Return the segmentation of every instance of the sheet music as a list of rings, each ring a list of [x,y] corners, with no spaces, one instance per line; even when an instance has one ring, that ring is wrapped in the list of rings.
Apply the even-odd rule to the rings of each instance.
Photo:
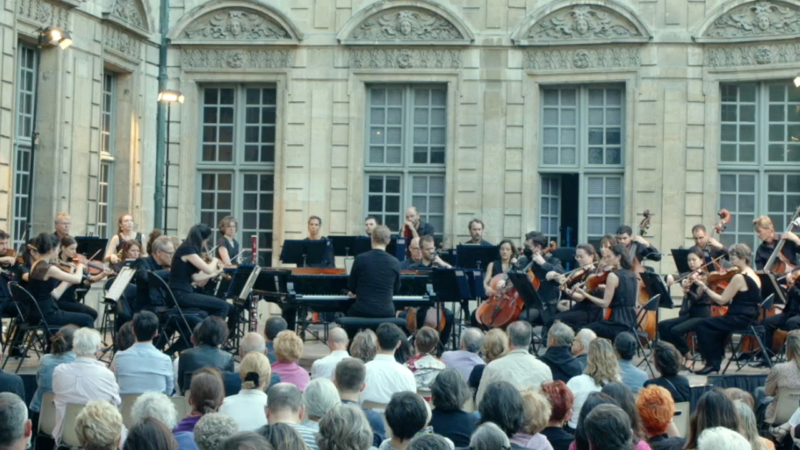
[[[130,267],[123,267],[106,293],[105,298],[110,299],[117,302],[128,285],[135,274],[135,270]]]
[[[261,270],[261,266],[254,266],[252,271],[248,278],[239,295],[239,301],[246,301]]]

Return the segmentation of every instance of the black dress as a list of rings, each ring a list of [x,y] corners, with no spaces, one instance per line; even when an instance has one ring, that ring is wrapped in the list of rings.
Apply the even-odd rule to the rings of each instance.
[[[217,258],[219,258],[219,249],[223,248],[227,249],[228,257],[233,265],[234,258],[239,256],[240,251],[240,246],[239,242],[234,239],[232,243],[224,236],[218,240],[217,245]]]
[[[613,297],[609,306],[612,311],[610,319],[589,324],[585,327],[590,329],[596,333],[598,337],[609,339],[613,341],[617,335],[623,332],[630,331],[631,327],[636,323],[637,319],[635,307],[639,292],[639,283],[638,278],[634,272],[628,269],[619,269],[613,271],[619,281]]]
[[[178,305],[182,308],[192,308],[204,311],[211,315],[230,319],[231,309],[232,309],[228,303],[215,297],[195,292],[192,284],[192,275],[201,271],[190,262],[182,260],[182,257],[194,254],[200,255],[199,249],[187,243],[183,243],[176,251],[171,264],[169,280],[169,286],[176,298]],[[229,319],[229,327],[231,324]]]
[[[122,244],[126,241],[121,234],[117,234],[118,239],[117,244],[113,252],[114,254],[118,253],[121,249],[122,248]],[[138,232],[137,232],[134,238],[134,240],[140,244],[141,247],[142,245],[142,234]]]
[[[683,356],[690,351],[686,341],[686,334],[696,330],[697,326],[706,318],[711,317],[711,309],[710,300],[707,293],[700,291],[699,285],[693,285],[684,297],[680,312],[677,318],[661,321],[658,325],[659,338],[674,345]]]
[[[765,334],[765,344],[772,353],[772,345],[774,338],[774,332],[779,329],[789,331],[800,329],[800,287],[796,284],[786,292],[787,303],[782,313],[764,318]]]
[[[52,297],[51,293],[61,282],[53,278],[45,279],[51,264],[43,261],[35,265],[29,274],[29,281],[26,287],[37,303],[44,319],[48,325],[53,325],[57,326],[71,324],[81,327],[94,327],[94,320],[91,315],[75,312],[71,312],[63,311],[58,308],[56,300]],[[38,311],[29,311],[33,318],[38,318]]]

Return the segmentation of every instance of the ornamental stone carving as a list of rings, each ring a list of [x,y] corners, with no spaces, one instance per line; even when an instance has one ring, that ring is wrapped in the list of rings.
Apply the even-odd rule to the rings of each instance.
[[[703,35],[704,38],[749,38],[765,36],[786,35],[792,35],[797,36],[800,32],[800,7],[766,1],[756,1],[758,2],[744,4],[724,14],[713,22],[705,31]]]
[[[800,44],[796,43],[788,44],[754,45],[749,45],[733,47],[729,46],[713,47],[705,49],[705,65],[714,68],[742,67],[758,65],[775,64],[795,64],[800,63]]]
[[[442,17],[431,12],[420,9],[412,9],[407,9],[392,10],[378,14],[364,21],[351,35],[352,40],[381,41],[457,40],[465,38],[453,24]]]
[[[114,4],[109,16],[116,19],[126,25],[145,30],[147,30],[148,27],[144,18],[145,16],[139,4],[134,0],[115,0]]]
[[[104,46],[107,50],[111,50],[129,59],[137,61],[141,59],[141,41],[135,37],[114,27],[103,25],[103,31],[104,37],[103,42]]]
[[[526,69],[543,71],[552,70],[592,69],[636,68],[641,65],[639,47],[610,47],[608,48],[547,50],[541,49],[526,50],[523,67]]]
[[[200,18],[184,31],[182,37],[186,39],[225,40],[229,41],[246,40],[278,40],[291,38],[288,31],[268,17],[257,12],[237,9],[217,11]]]
[[[560,10],[546,16],[530,29],[527,37],[539,40],[580,40],[603,39],[608,40],[612,39],[638,37],[643,36],[631,22],[609,10],[601,7],[581,5],[572,7],[567,10]]]
[[[461,51],[454,49],[431,50],[427,49],[368,49],[350,50],[350,67],[356,69],[457,69],[462,67]]]
[[[291,61],[291,51],[285,50],[214,49],[182,49],[182,69],[187,70],[201,70],[205,69],[214,70],[267,69],[285,69],[290,67]]]
[[[47,26],[54,26],[63,29],[69,29],[69,14],[67,9],[44,0],[17,0],[17,12],[20,17],[36,23]]]

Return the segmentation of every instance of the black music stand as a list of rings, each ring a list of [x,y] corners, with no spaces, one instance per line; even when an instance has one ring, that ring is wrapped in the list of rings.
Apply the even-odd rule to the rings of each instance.
[[[761,292],[762,299],[766,299],[771,295],[775,296],[773,300],[774,304],[786,304],[787,302],[783,289],[780,286],[776,278],[774,273],[766,271],[758,271],[756,272],[762,283]]]
[[[108,239],[92,236],[80,236],[75,238],[77,245],[77,253],[87,257],[91,257],[99,255],[101,260],[105,255],[104,253],[108,243]]]
[[[507,274],[510,281],[523,299],[527,307],[537,309],[542,312],[542,319],[546,322],[547,318],[543,316],[547,315],[547,311],[544,307],[538,294],[526,273],[518,271],[509,271]]]
[[[391,240],[386,249],[388,253],[396,257],[401,262],[405,260],[406,248],[407,244],[405,238],[401,237],[392,237]]]
[[[679,273],[687,273],[692,271],[688,265],[687,259],[689,254],[692,253],[689,249],[671,249],[671,252],[674,262]]]
[[[339,256],[346,257],[355,256],[356,242],[362,237],[358,236],[328,236],[328,239],[332,242],[334,254],[334,256]]]
[[[299,267],[308,267],[311,265],[321,264],[325,257],[327,251],[328,241],[324,240],[285,240],[282,249],[280,259],[283,263],[295,264]]]
[[[499,258],[499,246],[489,246],[467,245],[461,244],[457,246],[457,258],[458,266],[467,269],[479,269],[485,271],[489,263]]]
[[[362,253],[372,250],[371,238],[364,236],[356,236],[353,243],[353,247],[350,248],[350,252],[353,257],[357,256]]]
[[[236,324],[229,332],[228,340],[230,347],[234,351],[239,348],[240,339],[249,331],[248,320],[244,313],[249,308],[247,302],[241,299],[243,291],[247,290],[246,286],[253,270],[259,266],[249,265],[239,265],[233,274],[231,279],[227,284],[227,289],[224,298],[233,300],[233,307],[235,308],[236,320]],[[245,296],[249,295],[248,291]]]
[[[433,288],[437,295],[437,303],[444,303],[449,302],[453,311],[456,303],[460,304],[463,312],[465,303],[472,299],[472,292],[470,288],[465,269],[455,268],[457,269],[434,269],[431,274]],[[454,324],[453,331],[451,338],[451,345],[453,350],[457,349],[457,342],[460,342],[460,327]]]
[[[669,292],[660,275],[654,272],[645,271],[639,274],[648,294],[651,299],[657,295],[660,295],[659,302],[659,308],[673,308],[674,306]],[[658,318],[658,310],[657,313],[657,320]]]

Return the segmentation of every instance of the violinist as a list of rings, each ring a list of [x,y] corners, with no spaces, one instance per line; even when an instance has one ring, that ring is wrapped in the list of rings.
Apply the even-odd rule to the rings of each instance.
[[[772,357],[772,345],[774,338],[774,334],[777,329],[788,331],[800,329],[800,287],[796,283],[800,276],[800,272],[796,271],[792,271],[786,275],[786,296],[787,302],[782,313],[769,316],[764,319],[765,335],[765,343],[768,352]]]
[[[755,266],[757,270],[773,270],[773,267],[765,268],[765,266],[780,240],[784,238],[785,242],[780,253],[791,265],[796,266],[798,262],[798,253],[800,253],[800,238],[794,233],[790,231],[783,233],[776,233],[772,219],[767,216],[761,216],[753,221],[753,226],[758,238],[762,241],[756,250],[755,261]]]
[[[240,244],[235,238],[238,223],[233,216],[226,216],[218,223],[218,228],[222,236],[217,242],[217,256],[225,267],[238,263],[240,254]]]
[[[708,262],[726,255],[726,251],[724,245],[714,238],[708,235],[705,225],[700,224],[692,226],[692,234],[695,245],[689,248],[690,251],[699,250],[703,255],[703,261]]]
[[[524,256],[519,258],[518,267],[529,268],[540,282],[540,286],[537,293],[545,309],[541,311],[528,308],[520,314],[519,320],[526,320],[532,323],[540,320],[545,324],[557,311],[556,306],[560,293],[557,277],[564,272],[560,261],[545,252],[548,243],[545,235],[541,232],[531,231],[525,235],[525,245]]]
[[[557,320],[567,325],[576,332],[588,324],[599,320],[602,316],[602,308],[587,300],[582,295],[573,291],[566,286],[568,279],[561,277],[559,281],[563,280],[563,284],[566,296],[571,298],[567,300],[559,300],[557,307],[559,313],[552,317],[549,325]],[[581,269],[573,275],[580,284],[590,273],[594,273],[595,269],[592,265],[597,262],[598,256],[593,246],[587,243],[576,247],[575,260]],[[601,251],[604,252],[604,257],[600,264],[601,271],[604,265],[606,251],[610,252],[609,248],[611,244],[609,238],[615,240],[612,235],[601,239]],[[596,296],[603,296],[599,288],[597,292],[592,292]]]
[[[622,225],[617,230],[617,240],[628,252],[628,259],[633,263],[635,259],[641,263],[646,259],[650,259],[654,261],[661,261],[661,255],[656,247],[651,244],[640,235],[634,235],[630,226]]]
[[[108,261],[112,264],[116,264],[120,262],[118,255],[124,242],[130,240],[134,240],[139,243],[140,248],[144,254],[142,234],[134,230],[134,223],[132,215],[125,213],[120,216],[118,220],[118,232],[109,240],[104,258],[104,261]]]
[[[135,262],[144,252],[141,244],[135,240],[127,240],[122,243],[120,252],[116,255],[118,262],[111,265],[112,277],[106,282],[105,287],[106,290],[110,289],[113,284],[116,275],[120,273],[125,265],[125,262]],[[124,289],[123,294],[120,298],[117,304],[117,314],[115,320],[115,326],[117,330],[128,321],[133,318],[133,314],[131,305],[137,297],[137,288],[135,283],[129,283]]]
[[[6,256],[8,245],[9,235],[4,231],[0,229],[0,317],[6,318],[17,317],[17,312],[16,307],[12,301],[12,297],[8,287],[8,282],[13,281],[13,273],[10,269],[15,263],[16,258],[12,256]]]
[[[452,266],[442,260],[436,253],[435,242],[433,236],[425,235],[419,239],[421,251],[422,259],[418,262],[409,266],[408,270],[423,271],[429,271],[435,268],[452,268]],[[446,344],[453,329],[454,319],[451,311],[443,308],[445,317],[445,326],[441,333],[441,340],[442,344]],[[420,307],[417,312],[417,329],[423,328],[428,308],[429,307]]]
[[[484,288],[487,296],[491,297],[495,293],[491,287],[491,281],[494,276],[507,273],[514,267],[517,262],[517,256],[516,249],[511,240],[502,240],[499,245],[499,259],[490,262],[487,267],[484,279]]]
[[[684,298],[677,318],[661,321],[658,325],[658,332],[661,339],[674,345],[688,360],[691,356],[685,337],[686,334],[696,330],[698,324],[711,315],[710,299],[707,294],[700,289],[700,285],[693,281],[698,280],[703,280],[708,272],[704,267],[704,253],[694,246],[687,257],[687,263],[691,271],[688,276],[680,282],[684,292]],[[666,285],[674,285],[674,278],[669,274]]]
[[[602,298],[595,296],[579,287],[575,289],[576,293],[581,294],[587,300],[602,308],[611,308],[612,312],[609,320],[604,320],[588,324],[585,328],[592,330],[599,337],[613,341],[618,334],[629,331],[637,320],[637,314],[635,309],[638,297],[638,277],[631,269],[631,261],[628,254],[628,250],[621,244],[616,244],[609,248],[611,253],[606,260],[606,264],[617,267],[607,275],[605,290]]]
[[[312,264],[308,264],[309,267],[328,268],[335,268],[335,260],[333,248],[330,241],[326,237],[321,234],[322,219],[317,216],[310,216],[307,222],[307,226],[309,235],[305,240],[310,240],[314,241],[319,240],[323,240],[327,241],[326,251],[322,261],[320,263]]]
[[[77,297],[76,292],[79,287],[88,288],[88,285],[101,281],[110,275],[114,275],[113,271],[106,269],[98,274],[89,276],[83,272],[76,273],[76,265],[72,263],[77,254],[77,243],[75,239],[69,235],[60,240],[60,247],[58,260],[60,268],[69,273],[75,273],[82,276],[82,280],[78,283],[70,284],[64,291],[58,300],[58,307],[63,311],[86,314],[91,316],[93,320],[97,320],[98,314],[95,309],[80,302]]]
[[[706,293],[713,302],[720,305],[729,305],[727,314],[723,316],[706,318],[696,326],[696,331],[700,352],[705,362],[705,368],[695,373],[702,375],[707,375],[713,372],[719,372],[720,365],[724,357],[724,345],[732,331],[744,328],[759,312],[761,282],[758,276],[750,266],[752,255],[750,248],[745,244],[740,243],[730,247],[728,253],[732,267],[732,277],[722,293],[718,294],[712,287],[700,280],[693,281],[700,286],[700,292]],[[709,274],[709,281],[713,278]]]

